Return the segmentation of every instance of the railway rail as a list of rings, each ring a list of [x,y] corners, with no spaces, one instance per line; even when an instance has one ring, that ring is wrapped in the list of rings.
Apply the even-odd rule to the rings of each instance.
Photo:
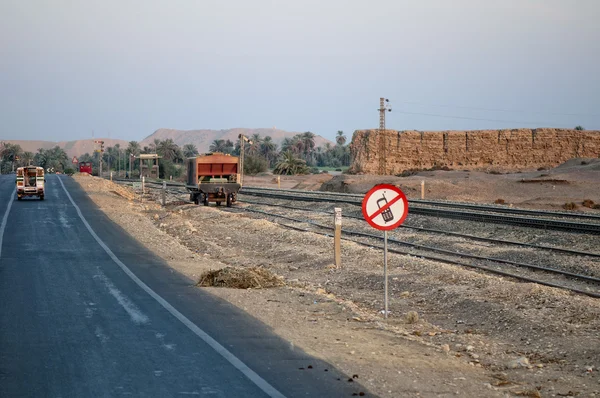
[[[492,273],[503,276],[517,279],[525,282],[529,282],[562,289],[600,299],[600,279],[586,275],[574,273],[553,268],[523,263],[453,251],[407,242],[392,238],[388,238],[388,251],[394,253],[471,268]],[[533,271],[542,271],[546,273],[567,277],[573,284],[562,284],[498,269],[497,264],[506,264],[514,267],[527,269]],[[245,209],[228,210],[232,212],[250,212],[273,218],[279,218],[297,223],[304,223],[320,229],[333,231],[333,227],[325,225],[309,220],[296,218],[255,209]],[[342,229],[342,235],[366,238],[367,241],[343,237],[342,239],[365,246],[383,249],[383,245],[373,244],[374,241],[378,242],[382,240],[382,236],[354,230]],[[393,245],[402,246],[408,246],[416,249],[430,251],[443,255],[443,257],[407,251],[394,248]],[[281,226],[305,232],[311,232],[331,237],[331,234],[277,222]],[[484,265],[455,260],[449,257],[482,261],[490,265]]]
[[[523,281],[564,289],[596,298],[600,298],[600,278],[550,267],[456,251],[401,240],[389,237],[390,252],[406,255],[472,268]],[[556,247],[535,245],[519,242],[488,238],[424,228],[405,226],[426,232],[437,233],[500,244],[516,245],[534,249],[547,250],[573,255],[600,258],[600,253],[594,253]],[[234,208],[227,211],[247,212],[254,213],[272,219],[279,219],[299,223],[310,224],[312,230],[276,221],[273,221],[285,227],[330,236],[331,227],[305,218],[301,219],[247,207]],[[298,200],[303,201],[309,195],[305,195],[306,191],[262,189],[256,188],[246,188],[240,193],[247,194],[252,191],[254,196],[272,199]],[[383,237],[358,230],[345,229],[342,231],[345,239],[361,245],[378,248],[384,248],[378,243]],[[307,201],[342,203],[357,205],[361,204],[355,198],[351,198],[351,194],[333,195],[329,193],[320,193],[312,196],[318,200]],[[253,202],[246,200],[247,205],[271,206],[291,209],[299,211],[324,212],[319,210],[308,208],[303,208],[282,204]],[[541,272],[547,275],[552,275],[567,278],[565,283],[559,283],[553,280],[546,280],[531,276],[531,272]],[[168,183],[170,193],[178,195],[186,194],[181,184]],[[155,189],[162,188],[162,183],[146,182]],[[501,266],[508,266],[516,268],[518,272],[508,272]],[[345,215],[345,217],[363,221],[361,217]],[[272,191],[272,194],[255,194],[260,191],[265,192]],[[398,249],[401,246],[409,247],[411,251]],[[338,197],[342,200],[331,200],[331,196]],[[410,212],[415,213],[415,206],[413,205]],[[288,191],[287,196],[279,191]],[[125,184],[131,181],[117,181]],[[423,254],[432,252],[438,255]]]
[[[573,215],[569,213],[527,210],[519,209],[503,209],[499,207],[472,205],[468,205],[470,209],[477,207],[478,211],[464,211],[443,209],[449,202],[427,202],[427,206],[414,201],[409,201],[410,213],[428,216],[502,224],[576,232],[600,234],[600,216],[581,214]],[[361,206],[362,202],[362,195],[344,194],[317,191],[283,190],[268,188],[251,188],[245,187],[239,193],[245,195],[290,200],[314,202],[325,202],[342,203]],[[591,222],[569,221],[577,218],[584,218],[592,220],[598,220],[598,222]],[[549,215],[559,218],[569,217],[571,220],[543,218],[538,216],[548,216]],[[510,211],[516,211],[514,215],[500,214],[497,209],[501,209],[506,213]],[[454,202],[451,206],[459,206],[460,204]],[[522,213],[522,217],[517,215]]]

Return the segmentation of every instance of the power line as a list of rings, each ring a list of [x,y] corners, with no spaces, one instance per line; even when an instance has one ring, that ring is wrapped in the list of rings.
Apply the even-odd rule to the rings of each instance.
[[[455,105],[441,104],[425,103],[413,101],[395,101],[401,103],[419,105],[449,108],[466,109],[497,112],[514,113],[533,114],[544,115],[567,116],[597,117],[600,117],[600,114],[569,113],[543,112],[532,112],[520,110],[501,109],[493,108],[471,107],[467,106]]]
[[[457,119],[483,121],[507,123],[528,124],[540,126],[547,125],[549,124],[545,122],[532,122],[522,121],[506,120],[494,119],[478,118],[459,116],[455,116],[435,114],[414,112],[402,111],[397,111],[398,113],[414,115],[421,115],[435,117]],[[551,123],[550,125],[554,125],[564,127],[569,127],[568,125],[562,124]]]

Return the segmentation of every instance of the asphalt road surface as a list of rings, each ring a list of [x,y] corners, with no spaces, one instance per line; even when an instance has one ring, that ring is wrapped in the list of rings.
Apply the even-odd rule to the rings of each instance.
[[[263,324],[229,304],[195,287],[192,281],[175,272],[101,213],[81,189],[68,176],[48,175],[44,202],[34,197],[16,201],[14,175],[1,175],[0,180],[0,363],[0,397],[169,397],[205,395],[219,397],[348,397],[367,391],[331,366],[310,356],[276,336]]]

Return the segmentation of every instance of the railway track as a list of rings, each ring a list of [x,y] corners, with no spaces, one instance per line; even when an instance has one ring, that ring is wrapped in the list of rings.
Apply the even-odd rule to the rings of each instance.
[[[560,212],[539,211],[505,208],[498,206],[485,206],[444,202],[418,201],[409,201],[410,213],[428,216],[510,225],[575,232],[600,234],[600,215],[574,214]],[[286,190],[267,188],[252,188],[244,187],[239,193],[243,195],[288,200],[312,202],[327,202],[349,204],[361,207],[362,201],[362,195],[333,193],[316,191]],[[467,209],[462,211],[444,208],[448,206]],[[594,220],[589,222],[573,221],[577,219]],[[551,216],[556,218],[545,218]]]
[[[597,298],[600,298],[600,278],[553,267],[480,255],[410,242],[391,237],[389,240],[390,252],[422,258],[480,270],[520,280],[563,289]],[[301,212],[323,213],[330,218],[332,213],[310,207],[297,207],[282,203],[263,203],[246,200],[236,209],[229,209],[224,211],[248,212],[267,218],[285,227],[330,236],[331,226],[305,217],[298,218],[249,207],[250,206],[267,206]],[[280,200],[303,201],[308,197],[316,198],[307,202],[325,202],[335,204],[342,203],[352,205],[360,205],[359,196],[347,194],[316,193],[312,192],[308,194],[304,191],[263,189],[255,188],[244,188],[242,194],[255,193],[254,196],[269,200],[276,199]],[[422,232],[448,235],[497,244],[521,246],[531,249],[550,251],[573,256],[586,256],[592,258],[600,258],[600,253],[587,252],[557,247],[535,245],[521,242],[501,240],[426,228],[406,226],[404,228],[417,230]],[[363,245],[382,249],[381,236],[366,232],[366,228],[353,226],[353,229],[343,228],[344,239]],[[185,188],[181,184],[169,183],[167,191],[174,195],[186,196]],[[147,182],[149,189],[162,189],[162,183]],[[354,219],[356,223],[365,224],[360,216],[347,215],[344,217]],[[310,228],[304,228],[279,221],[283,220],[297,224],[308,224]],[[541,279],[536,275],[540,273],[552,276]],[[511,267],[514,272],[507,271],[505,267]],[[127,184],[131,181],[116,181]],[[411,210],[412,214],[416,206],[412,205]],[[409,247],[402,251],[401,247]]]
[[[567,271],[556,268],[467,253],[404,241],[393,237],[388,237],[388,251],[398,254],[411,256],[434,261],[476,269],[519,280],[563,289],[600,299],[600,278],[596,277]],[[301,231],[316,233],[327,236],[332,236],[333,227],[305,218],[297,218],[262,210],[251,208],[240,208],[233,210],[229,209],[225,211],[255,213],[285,227]],[[384,238],[379,234],[368,233],[362,230],[342,228],[343,239],[365,246],[383,249],[381,242]],[[543,272],[559,279],[568,278],[563,284],[549,278],[541,279],[531,275],[538,272]],[[312,228],[308,229],[276,221],[275,219],[287,220],[297,224],[307,224]],[[517,270],[517,272],[507,272],[503,266],[509,266]],[[598,253],[585,253],[585,255],[600,257]],[[409,247],[411,250],[399,250],[401,246]],[[440,255],[423,254],[432,252]]]

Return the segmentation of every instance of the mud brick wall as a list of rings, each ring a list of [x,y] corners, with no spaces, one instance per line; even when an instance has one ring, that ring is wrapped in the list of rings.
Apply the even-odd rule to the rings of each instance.
[[[383,137],[385,145],[385,160],[386,174],[398,174],[405,170],[448,166],[452,168],[498,168],[506,170],[522,168],[552,167],[572,158],[584,157],[591,158],[600,157],[600,131],[581,131],[566,129],[539,128],[529,129],[423,132],[386,130]],[[379,174],[380,156],[379,130],[356,130],[353,135],[350,148],[353,161],[349,172],[371,174]]]

